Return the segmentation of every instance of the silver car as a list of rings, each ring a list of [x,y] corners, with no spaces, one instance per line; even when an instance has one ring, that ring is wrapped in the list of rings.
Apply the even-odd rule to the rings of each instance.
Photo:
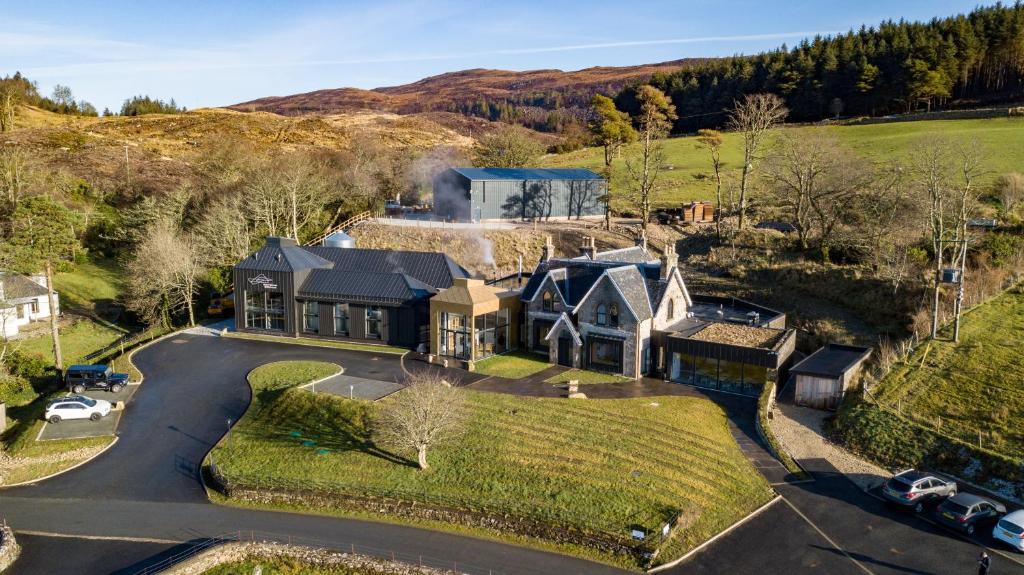
[[[900,506],[913,509],[917,513],[923,512],[927,506],[937,504],[944,500],[957,494],[957,486],[955,482],[946,481],[928,473],[915,470],[907,470],[896,475],[886,482],[882,490],[883,495],[887,501]]]

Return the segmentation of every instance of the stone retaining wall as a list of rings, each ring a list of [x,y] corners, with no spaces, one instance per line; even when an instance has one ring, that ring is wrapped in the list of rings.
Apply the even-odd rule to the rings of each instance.
[[[20,548],[15,540],[13,532],[9,526],[4,522],[0,527],[0,572],[3,572],[13,564],[20,554]]]
[[[390,575],[449,575],[455,572],[412,565],[396,561],[383,560],[357,554],[339,552],[311,547],[264,542],[230,542],[208,549],[185,561],[162,572],[167,575],[199,575],[222,564],[251,560],[269,560],[285,557],[292,558],[306,565],[321,568],[344,568]]]

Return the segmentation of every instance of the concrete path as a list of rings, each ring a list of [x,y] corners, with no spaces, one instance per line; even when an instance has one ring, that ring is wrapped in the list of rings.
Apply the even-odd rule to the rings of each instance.
[[[344,374],[340,374],[305,388],[318,393],[326,393],[342,397],[374,401],[392,394],[404,387],[401,383],[355,377]]]

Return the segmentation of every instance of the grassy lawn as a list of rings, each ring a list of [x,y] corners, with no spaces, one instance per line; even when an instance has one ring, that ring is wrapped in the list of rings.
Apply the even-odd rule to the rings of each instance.
[[[342,565],[323,566],[289,557],[276,557],[274,558],[252,558],[241,561],[226,563],[205,571],[200,575],[252,575],[259,566],[262,575],[387,575],[393,573],[408,573],[404,570],[390,570],[385,567],[368,566],[364,567],[350,567]]]
[[[70,326],[62,329],[60,333],[61,347],[65,364],[80,363],[85,356],[108,345],[124,335],[126,331],[90,320],[86,318],[82,318]],[[20,342],[18,349],[23,352],[41,355],[49,361],[53,361],[52,341],[48,330]]]
[[[323,347],[395,354],[403,354],[409,351],[408,349],[386,345],[366,344],[329,340],[321,340],[312,338],[279,336],[233,332],[229,332],[226,336],[244,339],[318,347]]]
[[[981,431],[983,447],[1018,459],[1024,451],[1024,373],[1021,369],[1021,351],[1024,347],[1024,294],[1018,289],[995,298],[964,315],[959,344],[941,341],[925,343],[903,364],[894,369],[874,390],[880,401],[913,420],[975,445]]]
[[[579,369],[574,368],[551,377],[545,380],[547,383],[560,383],[567,384],[571,380],[577,380],[580,385],[614,383],[621,383],[633,381],[632,379],[619,375]]]
[[[552,366],[539,356],[522,352],[513,352],[505,354],[493,356],[475,363],[475,372],[485,375],[502,377],[512,379],[518,379],[530,376]]]
[[[771,498],[768,485],[743,456],[729,432],[725,415],[717,405],[701,398],[675,397],[644,399],[570,401],[563,399],[526,398],[466,391],[466,432],[458,439],[431,452],[431,470],[420,472],[406,453],[391,453],[375,443],[371,424],[377,404],[287,389],[331,372],[331,364],[282,362],[254,370],[249,379],[254,388],[254,402],[227,439],[212,451],[220,471],[232,486],[289,489],[310,489],[338,496],[335,507],[318,505],[318,512],[344,512],[344,497],[383,498],[496,517],[524,526],[542,525],[604,541],[629,542],[629,529],[638,526],[655,533],[664,522],[678,518],[679,525],[662,548],[657,560],[666,562],[699,544]],[[560,549],[635,567],[637,559],[568,543]],[[533,544],[555,545],[534,540]]]
[[[987,180],[1012,171],[1019,171],[1024,162],[1024,146],[1019,145],[1021,132],[1024,128],[1024,118],[916,121],[866,125],[824,127],[841,141],[866,157],[881,161],[892,159],[907,160],[914,145],[923,138],[944,137],[966,142],[975,139],[989,152],[987,159]],[[671,138],[666,143],[665,166],[671,166],[662,173],[659,180],[660,191],[654,204],[664,206],[692,200],[712,200],[714,195],[713,180],[694,177],[700,174],[710,174],[710,160],[707,152],[697,148],[694,137]],[[549,156],[542,162],[551,167],[583,167],[598,169],[603,168],[603,151],[598,148],[589,148],[565,154]],[[725,189],[735,188],[742,161],[741,139],[735,134],[725,134],[722,156],[725,166]],[[613,189],[625,190],[626,176],[624,161],[620,160],[615,163],[612,181]],[[788,130],[805,131],[815,128],[801,126],[784,128]],[[632,152],[626,148],[623,156]]]
[[[73,270],[56,274],[54,281],[54,287],[59,292],[62,306],[83,309],[92,310],[99,303],[117,301],[123,286],[123,277],[124,271],[113,258],[93,261],[87,261],[76,265]]]

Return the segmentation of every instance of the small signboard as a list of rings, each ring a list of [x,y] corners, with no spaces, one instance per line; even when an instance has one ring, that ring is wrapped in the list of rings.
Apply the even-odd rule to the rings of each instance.
[[[633,540],[644,540],[646,537],[646,532],[640,529],[633,529],[631,532]]]
[[[941,271],[940,279],[941,283],[954,284],[959,283],[961,275],[960,270],[956,268],[946,268]]]

